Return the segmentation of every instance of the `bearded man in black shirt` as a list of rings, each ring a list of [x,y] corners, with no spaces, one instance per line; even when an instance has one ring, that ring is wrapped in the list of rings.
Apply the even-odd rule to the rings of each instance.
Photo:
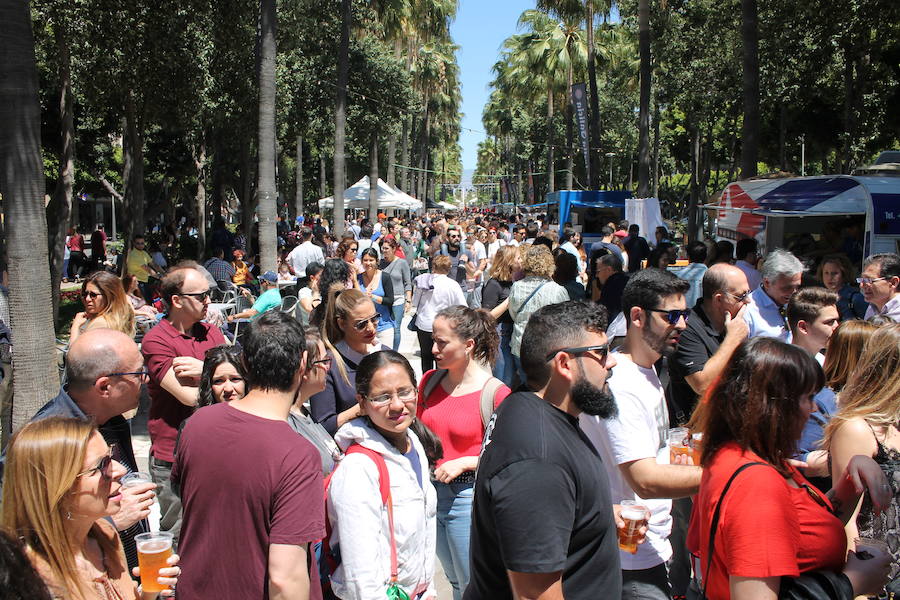
[[[578,417],[582,412],[606,418],[616,413],[615,402],[605,381],[616,360],[609,354],[606,337],[607,315],[604,307],[578,300],[545,306],[532,315],[523,335],[521,359],[530,391],[520,391],[506,398],[488,423],[476,478],[471,535],[471,577],[463,600],[549,597],[575,599],[618,598],[621,594],[621,577],[616,528],[607,477],[597,452],[579,427]]]

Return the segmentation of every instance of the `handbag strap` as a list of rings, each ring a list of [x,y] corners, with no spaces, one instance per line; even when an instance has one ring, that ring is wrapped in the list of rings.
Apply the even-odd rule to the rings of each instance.
[[[489,421],[494,410],[496,394],[500,388],[504,385],[504,382],[492,376],[482,389],[480,400],[480,410],[483,427],[486,429]]]
[[[724,498],[726,494],[733,482],[740,473],[751,466],[760,465],[766,466],[767,463],[757,461],[747,463],[739,467],[730,477],[724,487],[714,510],[710,526],[710,537],[707,552],[708,554],[705,575],[702,582],[700,596],[701,600],[706,600],[706,591],[714,550],[714,544],[720,513]]]
[[[521,312],[529,302],[542,287],[548,283],[547,281],[544,281],[534,290],[531,293],[525,300],[519,308],[518,312]]]

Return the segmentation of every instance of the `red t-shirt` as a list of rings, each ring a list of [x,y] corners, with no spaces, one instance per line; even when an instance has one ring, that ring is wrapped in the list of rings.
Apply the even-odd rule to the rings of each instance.
[[[141,350],[150,374],[148,389],[151,401],[148,418],[148,429],[151,439],[151,455],[160,460],[173,462],[175,442],[179,425],[193,413],[194,409],[181,403],[171,394],[161,387],[161,381],[170,368],[175,357],[186,356],[203,360],[208,349],[227,343],[219,328],[207,323],[199,322],[192,328],[192,335],[181,335],[165,317],[144,336],[142,343]]]
[[[439,383],[427,399],[421,399],[426,383],[436,371],[432,370],[423,375],[420,385],[420,399],[417,409],[417,417],[440,438],[443,448],[443,458],[436,463],[440,465],[447,461],[466,456],[477,456],[480,452],[484,431],[481,415],[481,391],[459,396],[450,396]],[[497,389],[494,400],[495,409],[512,391],[505,384]]]
[[[764,461],[752,452],[742,451],[736,443],[729,443],[721,448],[703,473],[699,491],[695,499],[687,540],[688,548],[699,557],[709,600],[730,599],[729,576],[755,577],[796,576],[803,572],[820,569],[841,571],[845,563],[847,542],[842,522],[830,512],[831,506],[826,497],[792,467],[793,480],[800,485],[808,485],[828,508],[816,501],[807,489],[791,487],[771,465],[750,466],[739,474],[727,492],[720,514],[711,572],[707,573],[709,529],[716,504],[727,481],[738,467],[749,462]]]
[[[223,403],[201,408],[188,420],[182,433],[177,460],[171,478],[180,484],[183,507],[183,518],[179,547],[183,572],[178,581],[178,595],[184,598],[214,598],[218,600],[263,600],[268,598],[268,552],[270,544],[304,546],[324,537],[324,492],[319,453],[303,436],[297,435],[286,422],[258,417]],[[321,592],[315,554],[309,549],[310,599],[321,599]]]

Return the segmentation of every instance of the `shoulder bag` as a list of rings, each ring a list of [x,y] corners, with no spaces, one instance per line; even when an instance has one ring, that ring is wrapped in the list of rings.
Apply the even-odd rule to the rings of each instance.
[[[782,576],[778,596],[779,600],[852,600],[854,596],[852,586],[849,580],[844,574],[821,569],[802,574],[798,577]],[[710,526],[710,534],[705,575],[702,582],[700,598],[706,600],[706,587],[714,553],[714,541],[722,505],[726,494],[736,477],[747,468],[758,465],[772,467],[768,463],[756,461],[741,465],[731,476],[724,487],[714,510]]]

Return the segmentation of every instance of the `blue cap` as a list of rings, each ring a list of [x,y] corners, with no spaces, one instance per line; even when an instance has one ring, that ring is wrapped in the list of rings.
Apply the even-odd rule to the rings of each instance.
[[[260,278],[271,283],[277,283],[278,277],[275,272],[270,270],[262,274]]]

